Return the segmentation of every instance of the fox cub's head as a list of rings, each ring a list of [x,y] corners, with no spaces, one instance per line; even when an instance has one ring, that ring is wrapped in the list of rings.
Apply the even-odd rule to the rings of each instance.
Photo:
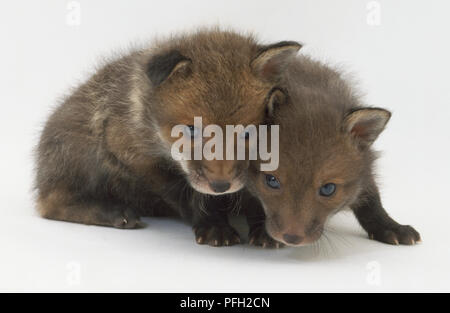
[[[354,203],[365,186],[365,180],[369,177],[371,161],[373,157],[367,149],[383,129],[390,116],[388,111],[381,109],[360,109],[347,115],[343,120],[341,125],[335,124],[333,129],[323,125],[313,117],[309,120],[300,119],[295,122],[308,124],[315,128],[300,127],[280,128],[280,161],[278,169],[272,172],[250,171],[256,193],[263,204],[266,215],[266,229],[273,238],[288,245],[302,245],[314,242],[321,236],[327,217],[336,212]],[[283,135],[290,138],[283,140]],[[323,123],[330,122],[325,119]]]
[[[248,166],[248,160],[231,160],[226,154],[226,130],[226,125],[258,125],[264,122],[267,111],[271,109],[277,99],[276,88],[280,74],[286,67],[291,58],[302,47],[296,42],[283,42],[266,46],[261,46],[255,43],[252,38],[240,36],[230,32],[201,32],[194,35],[183,37],[168,43],[151,56],[147,64],[147,75],[152,87],[151,95],[153,106],[149,118],[156,125],[159,138],[165,147],[166,152],[170,154],[172,145],[178,140],[185,140],[192,148],[192,156],[190,160],[184,159],[176,161],[193,188],[202,193],[218,194],[235,192],[242,188],[246,177]],[[194,142],[206,145],[211,134],[205,134],[204,129],[209,125],[217,125],[223,132],[223,157],[214,159],[206,158],[203,154],[200,160],[194,157]],[[185,125],[185,134],[173,135],[172,131],[175,125]],[[238,143],[237,136],[248,137],[246,130],[242,129],[233,134],[235,145]],[[202,130],[194,122],[195,117],[202,119]]]

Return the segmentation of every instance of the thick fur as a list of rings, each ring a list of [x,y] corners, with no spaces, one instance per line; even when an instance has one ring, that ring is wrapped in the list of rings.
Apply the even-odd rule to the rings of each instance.
[[[276,241],[286,244],[298,245],[313,242],[321,236],[326,221],[329,216],[345,208],[350,207],[363,227],[373,239],[392,244],[413,244],[420,241],[420,236],[411,226],[402,226],[389,217],[383,208],[374,178],[374,162],[376,155],[370,146],[385,126],[390,117],[390,113],[382,109],[364,107],[359,97],[340,72],[306,57],[298,57],[296,62],[290,66],[282,85],[287,93],[287,102],[274,108],[272,123],[280,125],[280,167],[274,172],[260,172],[258,164],[254,164],[248,183],[249,189],[262,203],[265,213],[254,204],[247,204],[251,231],[250,238],[256,244],[270,246],[279,245]],[[319,189],[326,183],[334,183],[337,187],[336,191],[331,197],[324,197],[319,194]],[[265,178],[267,174],[274,175],[280,183],[281,189],[273,189],[267,186]]]

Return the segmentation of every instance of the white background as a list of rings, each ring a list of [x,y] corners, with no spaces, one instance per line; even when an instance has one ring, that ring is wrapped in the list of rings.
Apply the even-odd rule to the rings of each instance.
[[[0,128],[1,150],[0,175],[0,290],[55,291],[267,291],[449,291],[450,185],[449,147],[450,127],[449,46],[450,6],[448,1],[380,1],[380,25],[370,25],[372,11],[365,6],[370,2],[361,0],[343,1],[322,0],[296,1],[105,1],[81,0],[81,25],[71,26],[66,0],[31,1],[2,1],[0,9],[0,87]],[[190,228],[178,221],[163,219],[146,219],[146,229],[127,231],[43,220],[35,214],[31,188],[33,177],[32,151],[46,117],[59,98],[93,71],[98,60],[132,44],[145,42],[156,35],[163,36],[173,32],[191,30],[203,25],[218,25],[244,31],[253,31],[266,43],[284,40],[298,40],[306,45],[300,52],[341,66],[356,74],[368,104],[389,108],[394,113],[388,128],[376,144],[384,153],[379,163],[379,174],[385,207],[399,222],[414,225],[422,234],[423,244],[414,247],[390,246],[368,240],[350,213],[338,215],[331,223],[334,230],[330,242],[322,241],[320,247],[287,248],[277,251],[254,248],[244,245],[228,248],[213,248],[195,245]]]

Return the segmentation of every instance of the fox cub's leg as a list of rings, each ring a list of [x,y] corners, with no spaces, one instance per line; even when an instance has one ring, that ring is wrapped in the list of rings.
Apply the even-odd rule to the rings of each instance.
[[[249,195],[244,195],[242,203],[244,212],[246,216],[247,222],[249,226],[249,245],[259,246],[265,248],[279,248],[285,245],[273,239],[267,232],[265,226],[265,221],[266,217],[262,206],[259,201],[255,198]]]
[[[140,221],[135,211],[117,204],[110,204],[92,200],[76,200],[68,191],[54,190],[44,197],[40,196],[38,200],[38,211],[44,218],[93,225],[107,226],[125,229],[138,228]]]
[[[240,243],[240,238],[238,233],[233,227],[229,225],[228,220],[226,214],[218,213],[214,213],[207,216],[200,216],[202,212],[198,212],[200,213],[194,215],[194,224],[193,228],[197,244],[206,244],[217,247],[224,246],[231,246]]]
[[[362,227],[368,232],[370,238],[386,243],[396,245],[400,244],[411,245],[421,241],[420,235],[413,227],[405,225],[401,225],[390,217],[382,206],[378,189],[373,179],[372,180],[367,189],[362,194],[358,202],[352,206],[352,209]]]
[[[195,235],[197,244],[206,244],[217,247],[222,246],[231,246],[240,243],[240,238],[238,233],[233,227],[229,225],[228,218],[226,210],[222,210],[224,205],[217,199],[216,201],[211,198],[209,198],[204,206],[196,201],[194,201],[193,220],[193,228]]]

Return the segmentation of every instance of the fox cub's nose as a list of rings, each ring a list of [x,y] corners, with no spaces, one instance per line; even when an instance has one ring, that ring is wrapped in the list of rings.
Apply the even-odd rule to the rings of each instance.
[[[300,236],[292,234],[284,234],[283,237],[284,241],[289,244],[294,244],[292,245],[300,244],[303,240],[304,239]]]
[[[231,184],[229,182],[225,181],[212,181],[214,182],[210,182],[210,186],[213,191],[217,193],[222,193],[226,191],[230,188]]]

